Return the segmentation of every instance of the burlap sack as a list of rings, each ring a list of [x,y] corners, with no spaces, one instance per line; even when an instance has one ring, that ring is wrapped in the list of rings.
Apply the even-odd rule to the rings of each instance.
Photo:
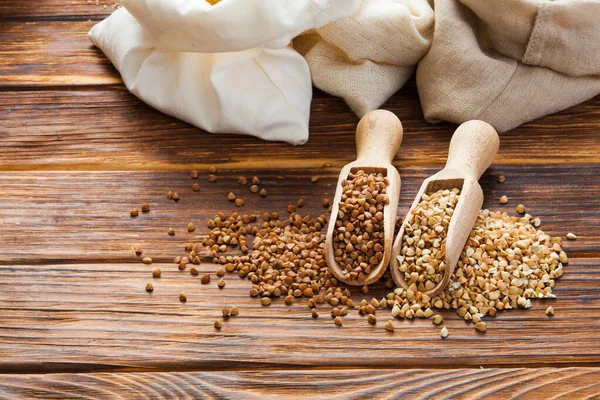
[[[313,85],[331,94],[344,98],[355,113],[361,116],[374,109],[378,108],[406,82],[412,74],[417,63],[428,51],[433,31],[433,11],[427,0],[362,0],[359,10],[353,15],[308,32],[293,41],[294,48],[304,56],[310,67]]]
[[[600,93],[600,1],[588,0],[504,0],[500,1],[478,0],[435,0],[435,35],[429,52],[419,63],[417,71],[417,84],[425,117],[428,121],[445,120],[461,123],[471,119],[481,119],[491,124],[500,132],[509,130],[525,122],[575,105]]]

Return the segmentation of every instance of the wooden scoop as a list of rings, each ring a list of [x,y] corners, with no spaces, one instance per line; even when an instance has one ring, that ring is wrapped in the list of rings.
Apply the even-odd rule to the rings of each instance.
[[[403,130],[401,122],[393,113],[383,110],[375,110],[365,115],[360,121],[357,127],[356,134],[357,159],[343,167],[340,173],[331,212],[331,218],[327,229],[325,257],[330,270],[337,279],[351,285],[359,286],[368,285],[378,280],[384,273],[389,263],[396,219],[396,214],[399,198],[401,181],[397,169],[391,164],[402,142]],[[333,246],[333,235],[342,195],[342,183],[350,173],[362,170],[367,173],[382,173],[389,181],[386,191],[390,201],[384,208],[384,256],[380,263],[363,279],[351,280],[346,280],[342,269],[335,260]]]
[[[464,123],[458,127],[451,139],[447,162],[445,168],[425,180],[422,185],[409,211],[397,236],[392,250],[391,269],[393,279],[397,285],[407,289],[408,285],[404,278],[405,274],[398,269],[400,264],[397,258],[401,251],[404,232],[412,211],[420,202],[423,193],[456,188],[461,190],[454,212],[449,225],[445,244],[446,248],[445,260],[446,266],[444,277],[433,289],[422,292],[430,297],[434,297],[446,288],[449,282],[464,246],[475,223],[483,203],[483,193],[478,181],[482,174],[491,164],[499,148],[499,138],[493,127],[483,121],[472,120]]]

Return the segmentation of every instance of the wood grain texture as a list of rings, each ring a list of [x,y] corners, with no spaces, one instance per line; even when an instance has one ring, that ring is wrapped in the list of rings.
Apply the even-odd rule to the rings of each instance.
[[[502,135],[499,156],[481,181],[486,198],[485,207],[510,211],[520,202],[543,221],[542,229],[552,235],[578,234],[578,241],[563,244],[572,259],[556,288],[557,300],[534,301],[531,310],[513,310],[488,319],[488,333],[480,334],[452,312],[442,312],[451,335],[444,341],[429,320],[397,321],[394,335],[382,329],[388,312],[378,312],[379,324],[373,328],[353,310],[337,329],[323,306],[319,319],[313,321],[303,300],[287,307],[279,300],[267,308],[248,296],[250,282],[229,275],[225,289],[199,284],[198,279],[168,263],[191,238],[206,235],[205,220],[219,210],[237,211],[224,197],[231,189],[245,199],[244,212],[283,210],[302,196],[307,200],[305,213],[321,213],[320,199],[331,196],[339,168],[355,158],[354,133],[358,119],[342,101],[316,90],[311,110],[310,141],[300,148],[236,135],[211,135],[151,109],[126,91],[115,68],[87,39],[88,28],[110,13],[110,1],[66,0],[0,1],[0,397],[89,398],[205,397],[280,398],[284,397],[383,398],[413,397],[446,398],[598,398],[598,368],[600,361],[600,208],[598,175],[600,171],[600,96],[580,105],[530,123]],[[456,124],[425,124],[413,81],[383,105],[401,118],[406,132],[402,149],[394,161],[403,179],[398,215],[404,215],[423,179],[440,169],[446,159],[449,140]],[[236,185],[239,176],[259,175],[270,194],[265,200]],[[222,306],[238,305],[241,315],[224,322],[220,333],[211,326]],[[132,244],[140,244],[156,262],[154,266],[144,265],[130,253]],[[188,171],[193,168],[201,169],[201,191],[193,194]],[[132,220],[127,212],[147,200],[153,211]],[[220,167],[217,184],[209,184],[205,178],[209,164]],[[177,204],[166,200],[167,190],[179,190],[183,199]],[[379,285],[366,296],[379,298],[387,291]],[[152,267],[160,266],[164,273],[161,279],[151,279]],[[552,303],[557,315],[549,319],[542,311]],[[191,220],[200,228],[191,235],[184,229]],[[205,262],[200,271],[213,273],[218,266]],[[186,305],[177,300],[181,290],[189,296]],[[151,295],[143,289],[150,280],[156,288]],[[509,196],[508,205],[496,204],[502,194]],[[500,173],[508,177],[505,184],[495,182]],[[169,226],[177,230],[174,238],[165,234]],[[309,182],[312,175],[322,176],[316,185]],[[59,372],[64,374],[12,375]]]
[[[76,86],[105,85],[121,83],[120,76],[100,50],[94,47],[87,37],[87,33],[95,22],[41,21],[1,21],[0,26],[0,88],[27,86]]]
[[[29,0],[25,1],[19,0],[2,0],[0,3],[0,19],[11,20],[9,21],[20,20],[28,21],[45,20],[90,20],[88,19],[98,20],[110,15],[113,9],[112,5],[119,2],[112,0]]]
[[[310,139],[304,146],[296,147],[281,143],[269,143],[247,136],[206,133],[151,109],[121,87],[99,90],[4,91],[0,97],[0,153],[0,170],[153,170],[205,168],[214,163],[228,168],[260,170],[283,168],[321,168],[327,162],[338,168],[355,159],[355,130],[358,119],[342,100],[315,90],[310,123]],[[597,137],[600,121],[600,96],[576,107],[525,125],[503,135],[495,164],[532,165],[596,164],[600,162],[600,142]],[[393,164],[398,167],[443,166],[446,160],[450,138],[456,126],[447,123],[429,124],[424,121],[414,83],[410,83],[386,103],[385,107],[398,115],[404,125],[404,140]]]
[[[207,183],[207,170],[202,170],[198,181],[201,186],[200,192],[192,192],[191,185],[196,181],[189,178],[189,171],[130,171],[0,172],[0,221],[3,238],[0,242],[0,263],[107,262],[130,262],[129,249],[137,240],[148,249],[157,260],[170,261],[189,239],[207,234],[206,222],[219,211],[248,213],[277,211],[286,216],[287,204],[295,204],[301,196],[307,204],[300,212],[316,216],[327,211],[319,205],[324,197],[332,199],[338,171],[332,168],[324,171],[302,169],[261,171],[258,175],[269,194],[265,199],[237,184],[238,176],[252,177],[256,171],[220,169],[216,183]],[[480,181],[486,198],[484,206],[494,210],[505,210],[516,216],[515,205],[522,203],[532,215],[540,217],[543,222],[541,229],[553,236],[565,236],[568,231],[579,235],[576,241],[565,241],[565,249],[571,257],[600,257],[600,224],[591,222],[600,220],[599,180],[600,168],[597,164],[567,167],[541,167],[493,166]],[[436,171],[436,167],[418,168],[400,168],[403,181],[397,215],[404,216],[424,179]],[[129,216],[129,209],[140,208],[142,202],[149,202],[153,211],[135,218]],[[231,190],[246,202],[240,210],[225,198]],[[178,191],[182,200],[175,204],[165,197],[169,190]],[[185,230],[190,221],[199,227],[192,235]],[[501,205],[496,201],[502,194],[509,197],[509,204]],[[503,173],[508,180],[500,185],[495,178]],[[315,174],[322,177],[316,184],[310,183],[310,177]],[[166,234],[170,226],[177,231],[173,238]]]
[[[566,399],[591,399],[600,396],[600,370],[592,368],[486,369],[432,370],[422,369],[394,371],[386,369],[297,371],[280,370],[268,371],[148,373],[118,373],[26,375],[0,375],[0,399],[24,398],[64,399],[76,394],[96,399],[114,399],[179,398],[304,399],[359,399],[363,398],[378,399],[400,398],[423,399],[497,399],[512,398],[537,400],[543,398]]]
[[[221,290],[216,286],[215,265],[205,263],[199,266],[200,274],[209,273],[214,277],[210,285],[201,285],[199,276],[194,277],[170,263],[156,263],[150,266],[141,263],[12,265],[0,265],[0,373],[176,370],[262,368],[343,367],[422,367],[591,366],[600,364],[600,281],[599,258],[580,259],[574,258],[555,288],[556,300],[533,301],[533,308],[526,310],[512,310],[487,319],[487,334],[479,334],[453,311],[440,311],[451,336],[442,341],[438,328],[429,320],[395,321],[396,330],[392,335],[383,328],[384,321],[391,319],[389,310],[377,311],[378,325],[373,327],[355,310],[350,311],[341,328],[335,326],[329,314],[330,307],[319,307],[320,317],[314,321],[304,298],[287,307],[281,298],[267,307],[261,306],[259,300],[249,296],[250,282],[233,275],[226,275],[227,286]],[[224,322],[220,332],[211,325],[221,314],[221,307],[239,306],[240,314]],[[378,284],[366,296],[357,291],[352,292],[354,300],[380,298],[389,291]],[[163,271],[162,278],[153,279],[150,272],[158,266]],[[556,311],[555,317],[547,317],[543,312],[551,304]],[[148,294],[144,289],[147,282],[153,282],[155,292]],[[186,293],[188,301],[182,304],[178,299],[179,292]]]

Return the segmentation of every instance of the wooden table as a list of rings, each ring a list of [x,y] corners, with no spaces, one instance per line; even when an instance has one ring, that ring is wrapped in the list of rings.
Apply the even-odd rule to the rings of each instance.
[[[543,221],[542,229],[553,236],[576,232],[578,239],[564,244],[571,260],[556,288],[557,300],[534,301],[532,309],[508,311],[488,320],[488,333],[479,334],[451,311],[443,314],[451,336],[442,341],[430,320],[398,321],[395,334],[370,326],[354,310],[337,329],[326,314],[314,321],[301,301],[287,307],[280,299],[267,308],[248,296],[250,281],[228,276],[226,288],[200,285],[197,278],[177,270],[170,262],[188,240],[206,234],[205,222],[219,210],[233,211],[225,194],[238,190],[237,177],[259,175],[270,195],[265,199],[245,193],[245,212],[280,210],[301,197],[306,199],[305,213],[321,213],[320,199],[333,194],[333,186],[340,167],[354,158],[354,131],[358,119],[341,100],[314,90],[309,142],[301,148],[234,135],[210,135],[151,109],[126,91],[115,69],[86,39],[88,29],[112,10],[87,0],[1,1],[0,7],[0,397],[60,398],[82,394],[95,398],[121,396],[127,399],[171,395],[226,397],[433,397],[483,398],[524,397],[591,398],[600,393],[600,97],[503,134],[496,162],[481,178],[487,207],[513,212],[519,202]],[[394,162],[403,179],[399,214],[403,214],[423,179],[443,166],[454,124],[425,124],[413,82],[383,106],[399,115],[405,126],[404,143]],[[151,295],[144,290],[152,269],[131,255],[132,244],[140,244],[164,272]],[[223,306],[239,305],[240,315],[225,322],[220,333],[211,327]],[[153,211],[134,220],[127,213],[147,200]],[[192,193],[189,170],[201,170],[201,192]],[[206,182],[206,171],[211,164],[219,167],[217,183]],[[183,199],[177,204],[166,200],[167,190],[178,190]],[[200,229],[189,235],[184,227],[193,220]],[[379,286],[367,295],[380,298],[386,291]],[[557,314],[550,319],[543,312],[551,303]],[[203,263],[199,270],[214,273],[216,265]],[[179,291],[187,292],[188,303],[178,302]],[[505,206],[497,203],[503,193],[511,199]],[[178,231],[173,238],[165,233],[170,226]],[[495,180],[501,173],[508,179],[502,185]],[[308,179],[315,174],[322,177],[315,185]]]

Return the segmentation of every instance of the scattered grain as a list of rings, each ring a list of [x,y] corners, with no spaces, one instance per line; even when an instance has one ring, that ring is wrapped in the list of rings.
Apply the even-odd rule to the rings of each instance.
[[[152,264],[152,258],[148,257],[144,257],[142,260],[143,263],[146,264]]]
[[[161,277],[161,272],[160,268],[155,268],[152,273],[152,275],[154,278],[158,278]]]
[[[190,232],[191,232],[195,231],[195,224],[192,222],[190,222],[187,227],[189,233]]]
[[[310,180],[312,184],[313,183],[317,183],[319,179],[319,176],[311,176]]]
[[[266,197],[267,195],[267,190],[263,188],[264,189],[261,189],[259,194],[260,194],[261,197]]]
[[[441,332],[440,330],[440,335],[442,338],[446,338],[449,334],[449,332],[447,328],[446,327],[442,327]]]
[[[251,182],[253,185],[257,185],[260,184],[260,179],[256,176],[254,176],[251,181]]]
[[[250,186],[249,190],[253,193],[257,193],[259,191],[259,187],[257,185],[254,185]]]
[[[501,183],[505,182],[505,176],[501,175],[499,176],[498,176],[497,180],[500,184]]]
[[[186,297],[185,293],[181,292],[179,295],[179,300],[182,302],[186,302],[187,300],[187,295]]]
[[[233,306],[230,311],[230,315],[232,316],[236,316],[239,315],[239,310],[237,306]]]
[[[552,306],[550,306],[545,310],[545,314],[548,316],[554,316],[554,310]]]
[[[342,319],[338,316],[337,315],[334,319],[334,321],[335,325],[340,326],[344,325],[343,324],[343,323]]]
[[[224,279],[222,277],[220,280],[219,278],[218,284],[217,282],[218,287],[222,289],[223,288],[225,287],[226,283]]]
[[[242,185],[246,185],[247,183],[247,178],[242,176],[238,178],[238,184]]]
[[[525,205],[519,204],[516,208],[517,213],[524,214],[526,210],[524,206]]]
[[[263,297],[261,300],[262,307],[263,306],[269,306],[271,303],[271,299],[268,297]]]
[[[567,232],[566,238],[569,240],[576,240],[577,238],[578,237],[574,234],[570,232],[568,234]]]
[[[195,192],[198,192],[200,189],[200,185],[198,183],[194,183],[192,186],[192,190]]]
[[[385,324],[385,329],[390,332],[394,332],[394,326],[392,320],[387,320]]]
[[[499,203],[502,204],[506,204],[508,201],[508,199],[506,195],[504,195],[499,198]]]
[[[199,174],[197,170],[192,170],[190,174],[190,177],[193,179],[197,179],[199,176]]]
[[[169,228],[167,232],[169,234],[167,235],[174,236],[175,234],[175,232],[173,228]]]
[[[154,289],[152,284],[151,283],[147,283],[146,287],[145,288],[146,291],[150,293],[153,292]]]
[[[299,208],[304,206],[305,204],[305,202],[303,198],[300,198],[297,203],[297,204]]]
[[[147,203],[143,203],[141,207],[142,212],[144,213],[148,213],[150,210],[149,204]]]
[[[244,201],[242,199],[238,198],[236,199],[235,200],[235,206],[240,207],[242,207],[244,205]]]
[[[132,217],[136,217],[140,214],[139,213],[138,209],[132,209],[130,212],[130,216]]]
[[[222,310],[222,314],[224,318],[228,318],[231,314],[231,310],[229,308],[225,307]]]
[[[215,320],[214,325],[213,325],[216,330],[220,330],[222,328],[222,324],[219,320]]]
[[[213,183],[217,181],[217,177],[215,175],[211,174],[208,177],[208,181],[209,183]]]
[[[443,321],[443,317],[441,315],[437,314],[432,317],[432,320],[433,324],[438,325],[442,323]]]
[[[211,280],[211,278],[209,274],[206,274],[201,277],[201,284],[209,284]]]

